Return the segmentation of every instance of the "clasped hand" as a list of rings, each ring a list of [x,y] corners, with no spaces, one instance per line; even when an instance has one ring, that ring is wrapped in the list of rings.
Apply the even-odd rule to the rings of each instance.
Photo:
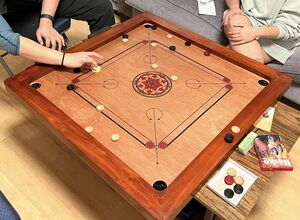
[[[239,26],[235,26],[234,30],[228,32],[228,38],[233,46],[244,44],[252,41],[256,39],[258,35],[257,32],[257,28],[250,26],[243,27]]]
[[[225,28],[229,23],[233,16],[237,14],[244,15],[244,13],[241,9],[237,8],[229,10],[228,10],[226,14],[225,14],[223,19],[224,23]]]
[[[63,36],[62,36],[54,29],[50,20],[48,21],[45,19],[41,19],[39,27],[36,32],[37,39],[40,44],[45,46],[49,48],[56,49],[60,51],[62,50],[62,46],[65,44]]]

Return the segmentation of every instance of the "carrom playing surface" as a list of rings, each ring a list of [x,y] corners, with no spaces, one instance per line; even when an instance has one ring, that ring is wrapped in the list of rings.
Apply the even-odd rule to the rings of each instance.
[[[148,218],[167,219],[173,217],[188,200],[192,192],[207,179],[209,174],[223,161],[240,138],[247,133],[251,126],[261,113],[279,97],[289,85],[290,79],[283,75],[199,36],[174,25],[149,13],[145,13],[75,47],[72,51],[87,49],[101,54],[104,58],[97,61],[102,70],[96,73],[85,69],[75,69],[40,67],[34,67],[6,81],[7,87],[39,113],[83,155],[101,170],[104,178],[116,188],[132,204]],[[119,135],[119,140],[112,140],[112,135]]]
[[[38,91],[51,102],[64,112],[84,129],[88,126],[94,127],[90,134],[135,171],[151,185],[158,180],[164,181],[169,185],[182,171],[241,110],[262,90],[263,86],[257,82],[263,78],[223,61],[223,65],[208,66],[208,62],[217,62],[218,58],[213,55],[205,56],[202,49],[193,45],[185,47],[186,41],[177,37],[168,35],[169,33],[159,28],[153,29],[144,24],[127,33],[126,38],[122,36],[95,50],[105,58],[98,61],[102,69],[98,74],[91,71],[76,74],[63,71],[54,71],[37,80],[41,85]],[[111,136],[116,133],[120,135],[120,140],[115,142],[111,141]],[[104,105],[103,112],[97,110],[97,105]],[[66,89],[69,84],[75,85],[73,90]],[[175,51],[170,49],[171,45],[176,47]],[[178,80],[172,81],[172,77],[176,76]]]

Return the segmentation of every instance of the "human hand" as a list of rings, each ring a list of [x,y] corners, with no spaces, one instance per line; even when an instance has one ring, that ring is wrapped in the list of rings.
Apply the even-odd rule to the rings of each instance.
[[[84,66],[88,68],[96,67],[98,66],[97,59],[103,59],[103,56],[95,52],[77,52],[75,53],[66,53],[64,59],[63,66],[67,67],[68,68],[76,68]]]
[[[36,36],[38,41],[40,44],[45,46],[49,48],[56,49],[60,51],[61,51],[63,45],[65,44],[64,39],[53,27],[51,21],[46,19],[41,19],[40,22],[39,27],[36,32]],[[45,45],[44,45],[43,38],[45,41]]]
[[[228,33],[228,38],[230,41],[231,45],[235,46],[238,45],[244,44],[252,41],[256,39],[259,35],[257,29],[257,28],[251,26],[248,26],[244,27],[238,27],[234,29],[236,30],[230,31]]]
[[[224,26],[226,27],[228,24],[230,20],[233,16],[237,14],[244,15],[244,13],[241,9],[237,8],[233,8],[235,9],[230,9],[227,13],[227,15],[226,13],[223,19],[224,21]]]

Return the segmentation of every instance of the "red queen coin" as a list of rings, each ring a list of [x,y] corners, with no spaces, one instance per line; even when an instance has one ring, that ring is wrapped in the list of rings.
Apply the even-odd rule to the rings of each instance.
[[[233,177],[228,175],[228,177],[227,175],[224,179],[224,182],[228,185],[232,185],[234,182],[234,178]]]

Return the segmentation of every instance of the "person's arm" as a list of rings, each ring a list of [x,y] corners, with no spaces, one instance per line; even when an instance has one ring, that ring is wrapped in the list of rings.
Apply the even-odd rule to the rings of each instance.
[[[60,0],[43,0],[42,3],[41,15],[42,14],[48,14],[54,17]],[[42,18],[41,20],[43,20]]]
[[[45,47],[27,38],[20,36],[20,42],[19,55],[23,56],[36,62],[54,65],[62,65],[69,68],[74,68],[83,66],[94,67],[98,65],[96,60],[102,59],[103,57],[97,53],[93,52],[85,52],[69,53],[65,53]]]
[[[271,26],[267,26],[269,27],[265,26],[257,27],[255,28],[256,38],[262,38],[273,39],[277,39],[279,35],[279,28],[277,26],[273,25]]]
[[[231,42],[232,46],[243,44],[250,42],[259,38],[276,39],[278,38],[279,33],[279,29],[278,27],[273,25],[273,26],[266,27],[268,26],[256,27],[248,26],[246,27],[238,28],[232,31],[228,32],[228,37]]]
[[[36,62],[49,64],[56,65],[60,65],[62,59],[63,53],[59,51],[50,49],[43,46],[27,38],[21,36],[20,39],[20,44],[19,55],[27,58]]]
[[[20,34],[13,32],[9,25],[0,14],[0,49],[2,49],[13,55],[20,55],[32,60],[36,62],[54,65],[62,65],[69,68],[74,68],[84,66],[90,67],[94,67],[98,65],[96,61],[104,58],[97,53],[93,52],[85,52],[69,53],[65,53],[64,57],[64,61],[62,63],[63,57],[63,53],[59,51],[50,49],[43,46],[27,38],[20,36]]]
[[[9,25],[3,17],[4,16],[0,15],[0,49],[4,50],[13,55],[18,55],[19,51],[19,46],[20,36],[18,33],[14,33]]]
[[[230,10],[236,9],[240,9],[240,0],[226,0],[227,5]]]
[[[38,42],[42,45],[44,44],[43,39],[45,40],[45,44],[46,48],[51,46],[52,49],[56,49],[61,50],[62,46],[63,44],[64,46],[64,40],[62,36],[53,28],[53,24],[51,20],[48,18],[40,18],[39,27],[37,30],[36,34]],[[41,14],[46,14],[51,16],[54,17],[59,3],[59,0],[42,0],[42,5]]]
[[[275,19],[273,25],[277,27],[279,30],[278,39],[289,40],[296,40],[300,38],[300,1],[298,0],[287,0],[282,7],[279,13]]]
[[[36,62],[54,65],[62,65],[69,68],[74,68],[84,66],[90,67],[94,67],[98,65],[96,60],[102,59],[103,57],[97,53],[93,52],[85,52],[69,53],[65,53],[63,62],[62,64],[63,57],[63,53],[59,51],[50,49],[43,46],[27,38],[20,36],[20,34],[13,32],[9,25],[0,14],[0,49],[2,49],[13,55],[20,55],[32,60]]]

